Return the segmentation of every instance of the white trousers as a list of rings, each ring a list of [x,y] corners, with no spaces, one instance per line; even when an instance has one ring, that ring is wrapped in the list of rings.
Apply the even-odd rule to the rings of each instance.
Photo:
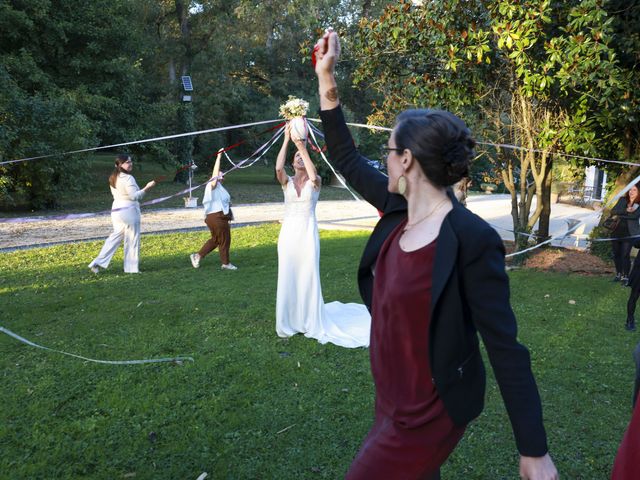
[[[99,254],[89,265],[89,267],[98,266],[103,268],[107,268],[113,256],[124,239],[124,273],[139,273],[140,231],[140,213],[139,206],[136,205],[129,208],[113,212],[111,214],[114,231],[106,240]]]

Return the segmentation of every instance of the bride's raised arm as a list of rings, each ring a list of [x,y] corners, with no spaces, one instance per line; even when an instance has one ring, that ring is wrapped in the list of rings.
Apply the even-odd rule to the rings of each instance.
[[[306,171],[310,181],[314,184],[314,188],[317,189],[320,187],[320,177],[318,176],[316,168],[311,159],[306,146],[305,141],[297,138],[292,138],[294,143],[303,160]]]
[[[275,168],[276,177],[281,185],[284,186],[288,183],[288,177],[284,169],[284,165],[285,165],[288,146],[290,138],[290,127],[289,123],[286,124],[284,134],[283,143],[277,157]]]

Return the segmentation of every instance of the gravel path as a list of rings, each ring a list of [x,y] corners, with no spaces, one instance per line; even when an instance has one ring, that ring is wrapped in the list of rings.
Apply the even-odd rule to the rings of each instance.
[[[82,219],[33,222],[27,223],[0,223],[0,252],[72,242],[105,239],[112,231],[111,219],[109,214]],[[320,228],[329,229],[372,229],[379,217],[376,209],[364,201],[321,201],[317,205],[316,212]],[[143,210],[141,227],[143,234],[195,230],[205,230],[202,207],[190,208]],[[586,236],[598,221],[599,213],[589,209],[563,204],[553,204],[549,232],[553,236],[565,234],[569,222],[585,222],[579,235],[575,235],[570,238],[554,241],[554,245],[571,245],[582,249],[586,247]],[[504,240],[513,240],[509,195],[473,195],[468,198],[468,208],[490,223],[498,232]],[[270,203],[233,205],[235,220],[231,227],[235,227],[278,221],[283,217],[284,203]]]
[[[101,215],[84,219],[31,222],[27,223],[0,223],[0,252],[26,248],[40,247],[57,244],[106,238],[112,231],[111,215]],[[345,229],[372,229],[378,218],[377,211],[370,205],[362,201],[352,201],[318,201],[316,212],[320,228]],[[204,215],[202,207],[194,208],[143,210],[141,227],[143,234],[195,230],[206,230],[203,219]],[[284,209],[283,202],[273,203],[233,205],[235,220],[231,226],[243,226],[268,222],[277,222],[282,218]]]

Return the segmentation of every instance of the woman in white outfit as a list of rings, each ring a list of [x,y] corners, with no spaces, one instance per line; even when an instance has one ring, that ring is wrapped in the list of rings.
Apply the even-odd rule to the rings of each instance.
[[[92,272],[99,273],[100,268],[106,269],[119,245],[124,239],[124,273],[139,273],[140,227],[140,219],[141,215],[139,203],[147,191],[155,186],[156,182],[151,180],[144,188],[140,189],[131,173],[133,166],[131,156],[121,154],[116,157],[114,170],[109,178],[110,189],[114,199],[111,214],[114,231],[106,240],[104,245],[99,254],[89,265]]]
[[[319,236],[315,210],[319,195],[321,180],[311,160],[303,140],[292,138],[298,150],[293,157],[294,176],[289,178],[284,169],[288,145],[291,138],[290,128],[287,124],[283,144],[277,158],[275,171],[284,193],[285,211],[278,242],[278,274],[276,312],[276,331],[279,337],[287,337],[301,333],[322,343],[330,342],[348,348],[368,346],[370,331],[370,316],[365,306],[360,304],[334,302],[324,305],[321,286],[319,264],[320,253]]]

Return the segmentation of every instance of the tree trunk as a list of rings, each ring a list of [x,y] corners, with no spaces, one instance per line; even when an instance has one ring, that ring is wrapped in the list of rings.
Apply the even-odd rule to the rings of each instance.
[[[551,158],[548,161],[546,170],[542,185],[542,193],[540,197],[542,204],[542,209],[538,223],[537,240],[539,242],[547,241],[550,237],[549,229],[550,227],[551,203],[551,194],[553,162]]]
[[[169,77],[169,82],[171,85],[175,85],[177,76],[176,73],[175,61],[172,57],[169,61],[168,69]]]

